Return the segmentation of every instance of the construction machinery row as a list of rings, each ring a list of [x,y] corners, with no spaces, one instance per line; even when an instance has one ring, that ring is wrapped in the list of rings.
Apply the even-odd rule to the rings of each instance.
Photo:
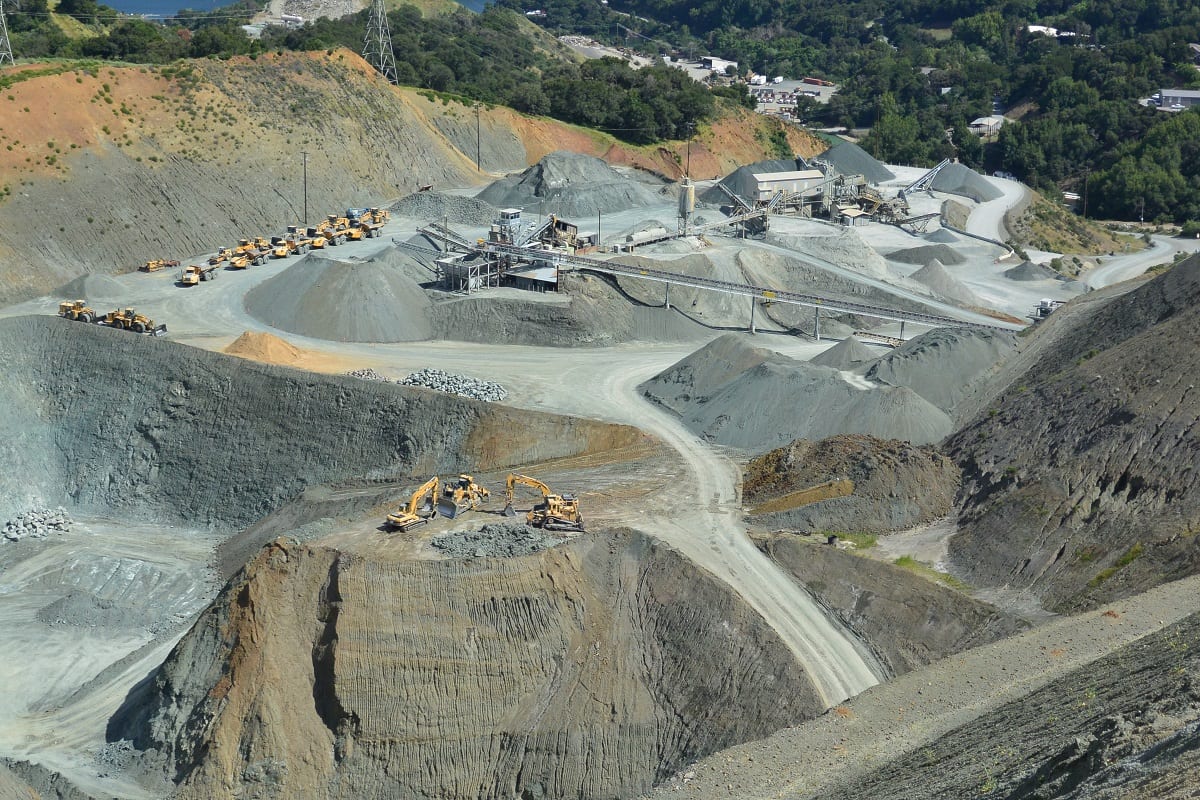
[[[392,530],[407,531],[441,515],[451,519],[468,511],[481,510],[484,501],[490,497],[490,491],[475,483],[471,475],[461,474],[453,481],[443,482],[435,476],[415,490],[406,504],[387,516],[385,526]],[[542,500],[526,513],[526,524],[548,530],[583,531],[584,525],[577,498],[572,495],[557,495],[543,482],[531,477],[514,473],[507,476],[504,509],[498,513],[509,518],[518,515],[512,506],[517,486],[532,488],[540,493]]]
[[[117,309],[104,315],[99,315],[82,300],[60,302],[58,315],[65,318],[87,323],[93,323],[153,336],[161,336],[166,334],[167,328],[165,324],[156,324],[154,320],[129,308]]]
[[[385,224],[390,220],[390,212],[384,208],[348,208],[344,215],[330,214],[315,226],[288,225],[286,234],[268,238],[260,237],[240,239],[236,247],[222,247],[207,259],[207,266],[189,265],[179,276],[178,284],[185,286],[193,286],[216,277],[215,269],[224,266],[230,269],[245,269],[252,265],[263,265],[269,257],[279,259],[352,241],[379,237]],[[181,265],[177,260],[154,259],[145,263],[139,270],[150,273]]]

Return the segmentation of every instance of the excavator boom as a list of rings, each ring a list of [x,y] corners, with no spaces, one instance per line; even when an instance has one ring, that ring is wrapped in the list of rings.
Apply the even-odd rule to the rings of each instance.
[[[437,516],[438,511],[436,502],[440,480],[435,476],[418,488],[412,495],[408,503],[403,507],[387,516],[386,526],[390,528],[405,531],[424,523]],[[427,497],[429,503],[424,503]]]

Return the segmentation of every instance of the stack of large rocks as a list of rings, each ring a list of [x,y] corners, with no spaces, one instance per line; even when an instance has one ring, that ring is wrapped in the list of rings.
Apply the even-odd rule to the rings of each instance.
[[[448,373],[438,369],[427,368],[411,374],[399,382],[403,385],[424,387],[477,400],[491,402],[501,401],[507,396],[507,392],[502,385],[494,382]]]
[[[2,535],[5,540],[16,542],[26,538],[43,539],[52,532],[60,534],[69,532],[73,521],[62,506],[53,510],[37,509],[23,512],[5,524]]]
[[[363,368],[354,370],[346,373],[349,377],[354,377],[365,380],[389,382],[389,379],[370,368]]]

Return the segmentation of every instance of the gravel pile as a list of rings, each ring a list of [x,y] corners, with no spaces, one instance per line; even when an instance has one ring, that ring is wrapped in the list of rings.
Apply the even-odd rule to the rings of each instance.
[[[391,380],[370,368],[363,368],[350,371],[344,374],[348,376],[358,378],[365,380],[389,382]]]
[[[861,174],[871,183],[881,183],[891,180],[897,177],[884,164],[873,157],[860,147],[850,142],[842,141],[835,144],[819,156],[820,159],[828,161],[843,175],[850,175]]]
[[[982,306],[983,302],[967,287],[947,271],[941,261],[937,259],[933,259],[909,278],[924,285],[942,297],[967,306]]]
[[[935,177],[929,186],[934,190],[964,196],[980,202],[985,202],[997,199],[1003,196],[1003,192],[981,175],[960,163],[952,163],[943,168]]]
[[[462,531],[449,533],[435,538],[431,543],[434,548],[453,558],[502,558],[528,555],[551,547],[563,540],[522,523],[490,523],[475,531]]]
[[[942,265],[958,265],[966,262],[966,258],[956,250],[948,245],[939,243],[931,245],[923,245],[899,250],[886,254],[887,258],[898,262],[910,264],[926,265],[936,258]]]
[[[500,208],[516,207],[529,209],[532,214],[561,214],[569,217],[584,216],[589,218],[598,212],[610,213],[659,204],[665,201],[658,189],[622,174],[598,158],[567,152],[553,152],[520,174],[500,179],[484,189],[477,198]]]
[[[507,395],[506,389],[498,383],[450,373],[435,368],[426,368],[405,377],[397,383],[409,386],[418,386],[488,402],[496,402],[505,399]]]
[[[1056,279],[1063,280],[1063,276],[1049,268],[1045,266],[1036,264],[1030,261],[1024,261],[1020,265],[1010,268],[1003,273],[1007,279],[1017,281],[1036,281]]]
[[[795,171],[801,168],[794,160],[766,160],[740,167],[723,178],[720,183],[747,201],[753,202],[757,196],[758,186],[754,174]],[[714,186],[701,194],[700,200],[721,205],[728,205],[730,201],[726,195]]]
[[[5,524],[2,534],[4,539],[15,542],[26,538],[43,539],[51,532],[62,534],[70,531],[73,521],[64,508],[60,506],[54,510],[36,509],[20,513],[15,519],[10,520]]]
[[[487,226],[497,219],[498,209],[491,204],[475,198],[429,192],[409,194],[391,206],[390,210],[396,215],[415,219],[436,221],[471,226]]]

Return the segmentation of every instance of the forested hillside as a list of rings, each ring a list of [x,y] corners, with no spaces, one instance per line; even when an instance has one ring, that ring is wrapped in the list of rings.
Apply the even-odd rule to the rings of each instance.
[[[843,86],[828,105],[801,107],[801,115],[813,124],[874,127],[864,146],[880,158],[893,162],[930,164],[952,155],[974,166],[1007,170],[1040,189],[1086,191],[1094,215],[1185,221],[1200,218],[1200,112],[1170,113],[1137,103],[1165,87],[1199,87],[1200,77],[1189,42],[1200,42],[1200,6],[1189,0],[1095,0],[1086,3],[1048,0],[855,0],[833,4],[816,0],[612,0],[608,9],[590,0],[557,0],[549,4],[545,24],[556,32],[572,30],[633,46],[696,55],[706,53],[739,61],[741,67],[772,75],[818,75]],[[969,122],[999,108],[1020,121],[1005,126],[996,141],[983,142],[968,131]],[[1028,30],[1031,24],[1055,28],[1058,36]],[[500,0],[500,4],[518,7],[518,0]]]

